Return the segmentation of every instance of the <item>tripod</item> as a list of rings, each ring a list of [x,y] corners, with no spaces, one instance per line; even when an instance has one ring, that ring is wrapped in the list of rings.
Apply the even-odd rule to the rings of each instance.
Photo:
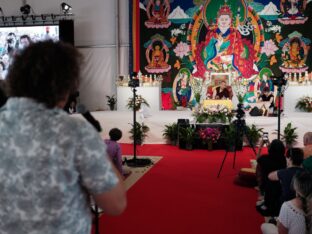
[[[137,79],[133,79],[129,81],[129,86],[132,87],[133,97],[133,158],[129,160],[125,159],[125,163],[130,167],[143,167],[152,164],[152,161],[149,159],[138,159],[137,156],[137,143],[138,139],[137,128],[138,124],[136,120],[136,104],[135,106],[136,100],[136,91],[137,93],[136,87],[138,87],[139,83],[135,81],[140,81]]]
[[[238,144],[242,143],[242,140],[243,136],[246,136],[248,143],[251,147],[252,148],[255,155],[257,155],[256,151],[252,142],[249,138],[247,133],[247,129],[246,124],[244,119],[243,119],[245,114],[243,109],[243,104],[241,103],[240,102],[237,106],[237,112],[236,117],[237,119],[231,123],[235,125],[235,142],[233,146],[234,147],[233,152],[234,152],[233,169],[235,168],[236,154],[238,146]],[[227,147],[226,150],[223,160],[218,173],[217,178],[219,178],[224,165],[226,159],[229,152],[229,147]]]
[[[287,82],[287,77],[284,73],[282,76],[276,77],[271,77],[272,81],[273,84],[277,86],[277,91],[278,105],[277,109],[278,125],[278,133],[277,131],[278,136],[278,140],[280,140],[280,136],[281,114],[281,97],[283,93],[282,88],[284,86],[286,86]]]

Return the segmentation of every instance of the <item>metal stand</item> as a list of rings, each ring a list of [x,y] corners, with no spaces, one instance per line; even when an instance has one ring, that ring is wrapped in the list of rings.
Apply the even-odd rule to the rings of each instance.
[[[136,124],[137,126],[136,117],[136,111],[135,107],[136,95],[136,87],[134,87],[132,88],[133,94],[133,158],[129,160],[125,159],[125,163],[130,167],[143,167],[152,164],[152,161],[149,159],[138,159],[137,156],[137,139]]]
[[[236,118],[238,118],[234,121],[235,127],[235,132],[236,134],[234,148],[233,153],[234,151],[233,169],[235,168],[236,156],[237,148],[238,144],[243,137],[244,136],[246,136],[248,143],[253,150],[254,154],[257,155],[256,151],[253,144],[250,140],[247,134],[246,128],[246,124],[244,119],[243,119],[245,114],[243,109],[243,104],[239,103],[237,106],[237,113]],[[219,178],[222,170],[229,151],[229,149],[227,146],[225,154],[218,173],[217,178]]]
[[[99,210],[97,205],[95,203],[94,207],[94,211],[92,208],[91,210],[94,215],[94,221],[93,221],[95,228],[95,232],[93,233],[97,234],[100,234],[99,225],[99,219],[100,215]]]
[[[278,109],[277,107],[278,113],[278,117],[277,115],[278,119],[278,140],[280,140],[281,123],[281,99],[282,91],[282,87],[283,86],[279,85],[277,90],[278,102]]]

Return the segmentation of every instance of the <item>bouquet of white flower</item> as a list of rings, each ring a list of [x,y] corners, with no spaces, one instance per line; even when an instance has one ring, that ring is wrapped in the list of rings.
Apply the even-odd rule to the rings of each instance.
[[[298,101],[296,105],[296,108],[303,111],[308,112],[312,112],[312,97],[306,96],[302,97],[298,100]]]
[[[215,122],[219,122],[217,121],[224,123],[228,120],[230,122],[233,116],[232,112],[226,107],[227,106],[216,104],[218,105],[211,105],[207,107],[203,107],[199,109],[200,110],[194,112],[194,116],[196,117],[196,122],[201,123],[205,122],[207,121],[211,123]]]
[[[140,95],[137,95],[135,99],[135,102],[133,98],[129,98],[128,101],[127,105],[128,109],[133,109],[133,106],[137,112],[141,107],[142,102],[143,103],[147,106],[149,107],[149,105],[147,101]]]

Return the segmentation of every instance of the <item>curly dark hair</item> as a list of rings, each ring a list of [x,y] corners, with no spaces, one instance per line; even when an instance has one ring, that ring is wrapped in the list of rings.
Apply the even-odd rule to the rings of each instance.
[[[15,57],[13,63],[10,67],[7,79],[8,89],[8,95],[11,97],[26,97],[31,98],[39,102],[44,104],[49,108],[53,108],[61,101],[66,100],[69,94],[77,90],[79,82],[80,72],[80,66],[83,59],[81,54],[71,45],[60,42],[54,42],[51,40],[40,42],[32,44]]]

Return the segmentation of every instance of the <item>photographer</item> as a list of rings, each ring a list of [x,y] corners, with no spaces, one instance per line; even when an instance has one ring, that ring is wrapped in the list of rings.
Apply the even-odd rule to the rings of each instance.
[[[98,205],[106,214],[115,215],[120,214],[126,207],[125,189],[119,177],[107,156],[105,144],[96,130],[87,122],[76,118],[72,118],[62,110],[70,93],[78,87],[82,56],[74,47],[60,42],[47,41],[32,44],[15,57],[14,62],[10,68],[7,80],[9,98],[4,107],[0,109],[0,175],[1,198],[0,209],[0,227],[1,233],[12,233],[53,234],[64,233],[87,234],[91,233],[91,215],[89,205],[89,193]]]

